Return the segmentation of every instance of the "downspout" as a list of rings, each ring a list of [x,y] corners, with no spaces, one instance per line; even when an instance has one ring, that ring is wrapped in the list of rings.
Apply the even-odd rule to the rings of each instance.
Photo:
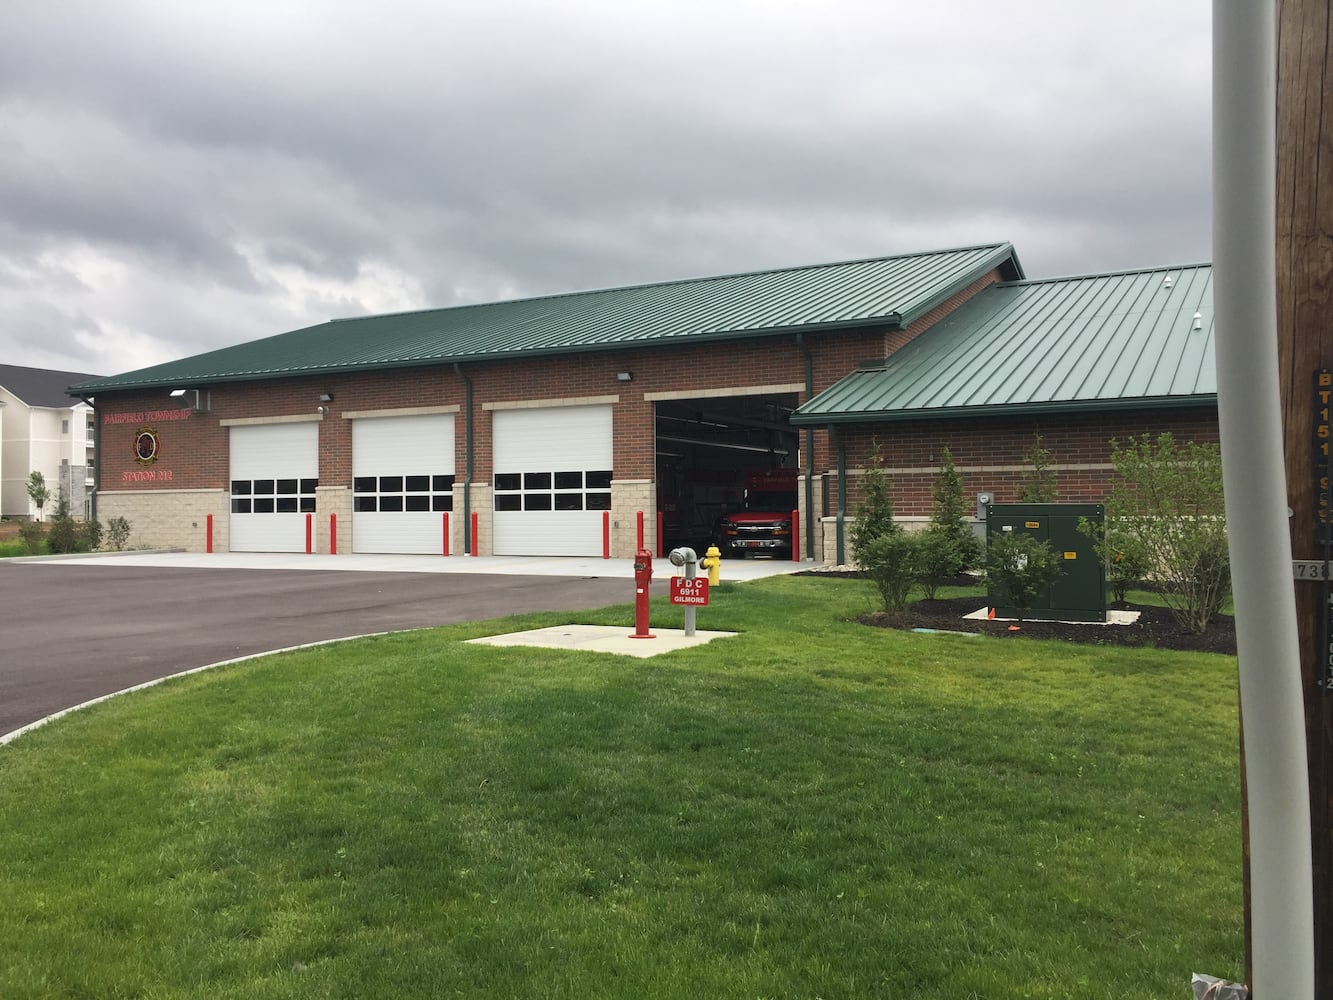
[[[846,452],[845,445],[835,426],[830,425],[829,430],[837,451],[838,489],[838,502],[836,520],[836,566],[846,565],[845,552],[846,486]]]
[[[97,506],[100,489],[102,466],[101,434],[102,428],[100,417],[93,397],[80,396],[81,401],[92,408],[94,420],[94,451],[96,462],[94,470],[94,483],[90,506],[90,520],[97,521]]]
[[[813,492],[814,432],[813,427],[806,426],[805,433],[805,543],[803,549],[807,559],[813,560],[815,551],[813,504]],[[812,353],[802,334],[796,333],[796,343],[804,355],[805,375],[805,402],[809,402],[813,397],[813,368]]]
[[[465,389],[465,429],[466,451],[466,469],[463,493],[464,519],[463,523],[464,553],[476,556],[475,545],[476,540],[471,538],[471,497],[470,493],[474,470],[473,385],[470,377],[464,374],[459,363],[455,362],[453,366],[456,375],[463,381]]]

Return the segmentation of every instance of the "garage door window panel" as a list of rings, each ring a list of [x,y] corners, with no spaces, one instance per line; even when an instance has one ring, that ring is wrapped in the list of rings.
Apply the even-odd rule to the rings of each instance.
[[[313,478],[301,479],[287,479],[231,480],[231,513],[236,514],[310,513],[315,512],[315,496],[318,480]]]
[[[612,475],[611,470],[577,471],[564,470],[552,472],[497,473],[494,478],[495,510],[500,511],[558,511],[611,510],[610,486]]]

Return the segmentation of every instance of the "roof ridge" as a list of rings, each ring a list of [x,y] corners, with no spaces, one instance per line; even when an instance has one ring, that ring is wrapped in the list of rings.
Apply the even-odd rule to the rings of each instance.
[[[924,251],[898,253],[805,265],[789,265],[781,267],[690,277],[643,283],[611,286],[446,306],[330,318],[325,323],[341,323],[400,316],[421,315],[447,311],[558,300],[618,292],[643,290],[704,283],[750,277],[808,271],[812,272],[831,268],[912,258],[921,258],[979,250],[999,251],[1007,247],[1013,253],[1011,241],[994,242]]]
[[[1203,261],[1181,264],[1175,264],[1136,268],[1129,268],[1098,272],[1017,280],[998,283],[996,287],[1013,287],[1122,276],[1186,270],[1213,267],[1213,261]]]

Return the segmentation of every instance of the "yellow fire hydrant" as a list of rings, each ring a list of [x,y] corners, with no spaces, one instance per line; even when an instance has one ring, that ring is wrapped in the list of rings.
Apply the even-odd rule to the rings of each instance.
[[[718,546],[710,546],[707,550],[704,558],[700,562],[701,567],[707,569],[710,587],[717,586],[720,581],[721,553]]]

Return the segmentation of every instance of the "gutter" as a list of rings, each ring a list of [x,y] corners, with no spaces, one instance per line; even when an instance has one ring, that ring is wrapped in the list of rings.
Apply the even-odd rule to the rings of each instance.
[[[96,461],[94,472],[94,483],[92,495],[90,501],[90,516],[93,521],[97,520],[97,504],[100,491],[102,468],[102,449],[101,445],[102,429],[102,423],[95,402],[95,397],[89,396],[79,396],[78,398],[92,409],[94,420],[94,440],[93,444]]]
[[[838,501],[836,519],[836,531],[835,566],[846,565],[845,552],[845,531],[847,491],[846,486],[846,447],[836,427],[830,426],[829,432],[836,446],[837,454],[838,486]]]
[[[1153,409],[1178,409],[1215,407],[1218,401],[1216,394],[1181,397],[1142,397],[1118,399],[1075,401],[1059,401],[991,406],[953,406],[930,409],[879,411],[857,411],[793,413],[788,420],[795,426],[824,426],[834,424],[848,424],[881,423],[966,417],[973,418],[1053,413],[1096,412]]]
[[[813,504],[814,426],[807,426],[805,432],[805,531],[806,539],[804,551],[809,559],[813,560],[815,551]],[[806,403],[814,399],[813,366],[812,353],[802,333],[796,333],[796,344],[804,355]]]
[[[463,381],[465,389],[465,409],[466,469],[463,493],[464,503],[464,523],[463,527],[464,553],[476,556],[476,539],[471,538],[471,488],[474,471],[474,431],[473,408],[473,383],[469,376],[465,375],[459,363],[455,362],[453,366],[456,375]]]

